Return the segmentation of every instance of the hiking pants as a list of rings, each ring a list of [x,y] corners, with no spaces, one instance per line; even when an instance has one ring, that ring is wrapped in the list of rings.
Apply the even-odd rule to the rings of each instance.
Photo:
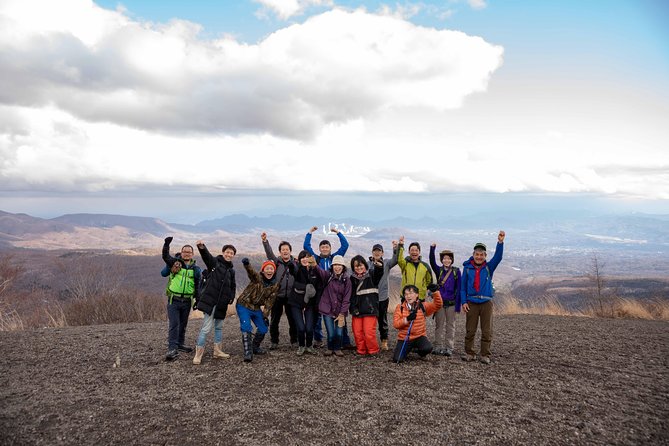
[[[361,355],[370,354],[377,354],[379,351],[379,347],[376,335],[377,317],[372,315],[370,316],[364,316],[360,317],[356,316],[352,317],[352,325],[357,351],[357,353]]]
[[[435,314],[435,337],[434,344],[436,349],[441,349],[445,347],[451,350],[454,348],[455,326],[455,305],[442,307]]]
[[[297,332],[290,307],[286,302],[286,298],[277,298],[271,310],[270,323],[270,334],[271,342],[275,344],[279,344],[279,326],[281,317],[285,311],[289,326],[289,335],[291,344],[297,343]]]
[[[481,349],[480,353],[482,357],[490,356],[491,352],[490,348],[492,340],[493,318],[493,302],[490,300],[484,303],[469,303],[469,310],[466,314],[466,325],[465,352],[470,355],[476,355],[474,348],[474,342],[479,319],[481,327]]]
[[[252,310],[244,306],[237,304],[236,306],[236,310],[240,323],[240,331],[249,333],[253,332],[252,322],[257,328],[256,333],[264,335],[268,330],[263,317],[262,310]]]
[[[434,348],[426,336],[421,336],[413,340],[407,341],[403,351],[404,340],[398,339],[393,354],[393,361],[397,362],[405,359],[410,352],[416,350],[420,357],[424,357],[431,353]]]
[[[167,304],[168,323],[168,350],[173,350],[185,343],[185,334],[192,303],[190,299],[186,300],[178,300],[174,297],[171,303]]]
[[[380,338],[382,341],[388,339],[388,319],[387,315],[389,303],[389,299],[385,299],[387,300],[379,301],[379,308],[378,323]]]

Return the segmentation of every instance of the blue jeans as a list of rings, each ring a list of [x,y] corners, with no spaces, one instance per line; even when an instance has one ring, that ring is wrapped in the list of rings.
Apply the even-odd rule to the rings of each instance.
[[[247,332],[251,333],[253,331],[252,322],[257,328],[257,333],[266,334],[268,330],[263,317],[262,310],[252,310],[236,303],[236,310],[240,323],[240,328],[242,332]]]
[[[181,301],[173,299],[172,303],[167,303],[168,324],[169,322],[168,335],[168,349],[171,350],[177,349],[177,347],[185,344],[185,334],[188,322],[188,318],[191,308],[191,301]]]
[[[196,345],[199,347],[205,347],[206,338],[213,326],[214,330],[214,343],[218,344],[222,342],[222,331],[223,319],[215,319],[214,316],[216,309],[215,305],[210,314],[204,314],[203,324],[199,333]]]
[[[327,348],[332,351],[341,350],[342,344],[342,339],[344,327],[338,327],[333,317],[327,315],[323,315],[323,320],[324,320],[327,333]]]
[[[316,315],[314,323],[314,339],[319,342],[323,341],[322,320],[322,316],[320,313]]]
[[[303,308],[291,305],[290,310],[297,330],[298,344],[301,348],[305,346],[312,347],[313,341],[313,330],[316,311],[313,307],[309,307]]]

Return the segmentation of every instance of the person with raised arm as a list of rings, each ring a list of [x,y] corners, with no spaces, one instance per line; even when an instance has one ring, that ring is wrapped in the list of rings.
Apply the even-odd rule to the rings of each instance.
[[[466,314],[465,352],[462,356],[463,361],[473,361],[477,358],[474,348],[474,342],[479,322],[481,327],[481,338],[480,361],[484,364],[491,364],[491,346],[493,335],[493,305],[494,289],[492,279],[495,271],[502,259],[505,235],[505,231],[500,231],[498,235],[497,244],[494,255],[490,261],[486,261],[487,253],[486,245],[480,242],[474,245],[473,254],[463,265],[462,279],[460,285],[460,293],[462,301],[462,309]]]
[[[197,302],[197,309],[204,313],[203,322],[196,343],[196,352],[192,364],[199,365],[204,354],[206,339],[210,331],[214,328],[214,345],[213,358],[228,359],[230,355],[222,351],[222,325],[226,315],[228,307],[234,300],[236,292],[236,286],[235,273],[232,260],[236,253],[236,249],[232,244],[227,244],[222,247],[222,254],[215,257],[210,253],[202,240],[197,240],[196,245],[207,268],[206,277],[206,283]]]
[[[437,283],[444,306],[435,313],[435,337],[433,354],[442,355],[450,357],[453,353],[455,337],[455,317],[456,313],[460,313],[461,306],[459,285],[461,280],[461,272],[454,264],[454,253],[450,250],[446,249],[442,250],[439,254],[441,266],[437,264],[435,252],[436,250],[436,243],[432,243],[430,249],[430,264],[437,277]]]
[[[295,258],[292,255],[292,245],[287,241],[281,241],[278,246],[279,256],[277,257],[274,253],[267,238],[267,234],[264,231],[261,235],[262,244],[267,258],[275,262],[276,266],[276,275],[279,286],[277,297],[271,309],[270,331],[270,350],[278,349],[280,332],[279,327],[281,318],[285,310],[289,326],[289,335],[291,347],[297,346],[297,329],[288,304],[288,299],[292,289],[294,281],[294,272],[297,267]]]
[[[421,259],[421,248],[419,242],[412,242],[409,246],[409,255],[404,257],[404,236],[401,236],[399,240],[397,257],[399,266],[402,274],[401,289],[408,285],[413,285],[417,287],[419,291],[419,300],[425,300],[427,293],[427,288],[433,281],[432,272],[429,265]]]
[[[344,235],[336,228],[331,228],[330,231],[336,234],[340,241],[340,247],[336,252],[332,253],[332,247],[329,240],[324,239],[319,242],[319,254],[316,254],[311,247],[312,235],[319,227],[313,226],[307,233],[304,240],[303,249],[310,253],[316,260],[321,269],[328,271],[332,265],[332,261],[335,255],[345,256],[349,246],[348,242]],[[319,313],[314,321],[314,346],[318,348],[322,345],[323,336],[322,329],[321,315]],[[345,326],[343,338],[344,342],[344,346],[350,345],[350,340]]]

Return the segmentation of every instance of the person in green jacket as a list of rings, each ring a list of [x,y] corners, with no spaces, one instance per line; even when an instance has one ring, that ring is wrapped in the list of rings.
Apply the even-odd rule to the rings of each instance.
[[[402,276],[401,289],[408,285],[413,285],[417,287],[419,291],[419,299],[424,301],[426,297],[428,285],[434,282],[432,272],[429,265],[425,262],[421,260],[420,252],[421,250],[419,242],[412,242],[409,246],[409,255],[404,258],[404,236],[400,236],[399,240],[397,258],[397,263],[400,268]]]

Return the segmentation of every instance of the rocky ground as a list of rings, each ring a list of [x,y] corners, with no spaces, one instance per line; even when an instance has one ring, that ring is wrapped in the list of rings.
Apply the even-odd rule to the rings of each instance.
[[[237,318],[225,321],[224,344],[232,359],[212,361],[210,343],[202,366],[194,366],[188,353],[171,363],[163,362],[167,323],[108,325],[0,333],[0,445],[118,444],[279,444],[653,444],[669,444],[669,323],[542,316],[500,316],[495,319],[494,357],[491,365],[433,356],[427,362],[412,359],[400,365],[390,363],[390,352],[377,358],[306,356],[297,358],[284,339],[282,348],[249,364],[242,362],[242,350]],[[201,321],[192,320],[187,339],[194,340]],[[462,344],[464,319],[458,319],[458,349]]]

